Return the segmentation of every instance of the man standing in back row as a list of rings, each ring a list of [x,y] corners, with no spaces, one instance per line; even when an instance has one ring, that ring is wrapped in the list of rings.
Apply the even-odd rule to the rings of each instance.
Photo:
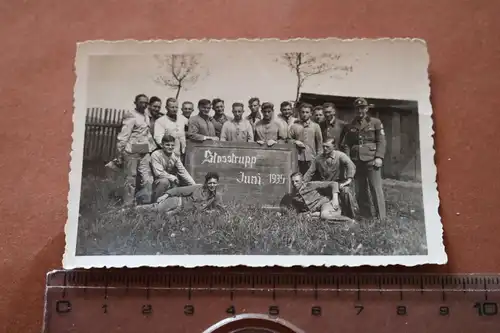
[[[386,211],[385,200],[382,185],[382,179],[381,170],[386,148],[386,140],[382,122],[378,119],[367,115],[369,108],[374,106],[368,104],[364,98],[357,98],[354,102],[354,106],[356,115],[352,122],[346,126],[344,141],[346,151],[350,156],[356,167],[355,184],[358,203],[361,215],[369,218],[373,217],[372,211],[372,207],[375,206],[376,216],[380,219],[385,219],[386,215]]]
[[[313,106],[307,103],[302,103],[299,110],[300,120],[291,125],[289,131],[289,135],[290,141],[296,145],[298,156],[298,166],[301,174],[305,174],[316,156],[322,153],[323,143],[321,130],[319,125],[311,121],[312,111]]]
[[[194,106],[192,102],[190,101],[186,101],[182,103],[182,105],[181,109],[182,115],[185,119],[184,118],[185,124],[185,132],[187,136],[188,130],[188,122],[190,118],[192,113],[194,110]]]
[[[201,99],[198,103],[198,107],[199,111],[198,115],[192,116],[189,118],[188,125],[188,132],[187,137],[191,140],[199,142],[203,142],[207,140],[219,141],[219,137],[216,136],[215,128],[213,122],[213,118],[209,116],[211,108],[211,104],[210,100],[206,99]]]
[[[345,122],[341,120],[336,117],[336,111],[334,103],[323,103],[323,110],[325,118],[325,122],[324,135],[323,139],[325,140],[330,139],[334,139],[335,144],[337,149],[341,150],[342,148],[340,145],[342,144],[345,134]]]
[[[220,138],[221,130],[224,124],[228,119],[224,112],[225,106],[224,102],[223,100],[219,98],[215,98],[212,102],[212,107],[214,111],[213,122],[215,130],[216,136]]]
[[[260,111],[260,99],[257,97],[251,97],[248,102],[248,106],[250,110],[250,113],[246,118],[250,123],[253,129],[255,129],[255,125],[262,117]]]
[[[122,127],[120,132],[117,136],[117,155],[123,162],[124,174],[125,178],[124,182],[125,192],[123,198],[123,202],[125,206],[131,206],[138,203],[142,204],[136,187],[137,177],[139,175],[140,183],[140,189],[147,188],[146,192],[151,193],[152,179],[150,165],[150,153],[154,151],[157,147],[150,130],[150,115],[148,110],[149,100],[147,96],[143,94],[139,94],[134,98],[135,109],[131,111],[125,112],[122,122]],[[145,199],[146,203],[150,198]]]
[[[248,120],[242,118],[244,107],[242,103],[236,102],[232,104],[233,119],[226,121],[222,127],[220,137],[220,141],[239,142],[254,142],[254,132],[252,126]]]
[[[288,134],[287,130],[282,124],[277,121],[273,119],[274,110],[274,106],[271,102],[266,102],[262,104],[262,119],[258,121],[255,125],[255,131],[254,135],[255,142],[261,145],[267,144],[267,146],[272,146],[277,143],[284,143],[287,138]]]
[[[280,122],[286,131],[287,133],[287,140],[289,137],[289,130],[292,124],[299,119],[293,117],[293,106],[291,102],[287,101],[283,101],[280,105],[280,113],[276,118],[276,120]]]
[[[180,160],[184,160],[185,151],[186,149],[185,118],[180,115],[178,117],[178,101],[174,98],[168,98],[166,102],[166,114],[158,119],[155,123],[154,128],[154,138],[157,144],[160,146],[162,145],[162,140],[165,135],[172,135],[175,139],[175,144],[174,153],[182,159]]]

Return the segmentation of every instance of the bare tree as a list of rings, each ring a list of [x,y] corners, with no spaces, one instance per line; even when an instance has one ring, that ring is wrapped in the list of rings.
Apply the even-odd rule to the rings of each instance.
[[[278,58],[277,60],[283,63],[296,75],[297,81],[295,102],[297,103],[299,99],[301,90],[305,81],[312,76],[334,71],[342,71],[346,73],[352,72],[352,66],[339,65],[338,62],[341,58],[341,54],[326,54],[314,55],[310,53],[302,52],[293,52],[289,53],[285,53]]]
[[[187,87],[196,83],[199,77],[197,70],[199,67],[199,63],[200,55],[196,54],[179,54],[177,55],[155,55],[155,58],[158,63],[161,70],[162,70],[162,74],[156,76],[154,81],[159,84],[167,87],[176,91],[176,95],[175,98],[178,99],[181,90],[187,88]]]

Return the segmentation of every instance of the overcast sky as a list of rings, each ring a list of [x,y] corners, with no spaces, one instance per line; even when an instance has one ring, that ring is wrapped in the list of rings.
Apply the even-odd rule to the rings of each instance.
[[[271,53],[262,48],[238,48],[232,47],[223,52],[209,52],[201,55],[199,72],[201,76],[197,83],[180,92],[179,99],[180,103],[187,100],[195,102],[202,98],[212,99],[218,97],[226,101],[226,113],[230,113],[230,106],[234,101],[242,102],[246,107],[249,97],[258,96],[262,102],[269,101],[275,103],[275,110],[279,110],[279,103],[285,100],[295,100],[296,76],[283,64],[275,61],[279,53]],[[422,56],[421,51],[412,47],[393,47],[382,44],[371,44],[369,48],[361,43],[346,43],[335,48],[343,55],[337,64],[352,66],[354,71],[347,74],[343,71],[329,73],[310,77],[303,86],[302,92],[349,96],[413,98],[417,94],[414,89],[422,84],[422,73],[410,69],[415,56]],[[87,107],[96,107],[126,109],[132,109],[134,96],[142,92],[150,96],[157,95],[164,102],[167,97],[175,97],[175,90],[156,84],[153,79],[162,72],[153,55],[148,54],[126,55],[96,55],[89,58],[88,66]],[[322,52],[322,50],[312,50],[312,52]]]

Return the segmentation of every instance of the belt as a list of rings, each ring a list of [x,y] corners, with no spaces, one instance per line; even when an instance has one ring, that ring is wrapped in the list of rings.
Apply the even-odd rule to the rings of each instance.
[[[376,144],[376,142],[364,142],[362,143],[357,144],[351,146],[354,147],[352,148],[362,146],[368,144]]]

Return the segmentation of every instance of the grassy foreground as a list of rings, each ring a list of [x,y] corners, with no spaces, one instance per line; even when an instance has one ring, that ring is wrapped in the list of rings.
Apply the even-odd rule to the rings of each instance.
[[[384,180],[384,188],[387,203],[388,217],[384,223],[377,220],[359,220],[357,225],[348,229],[342,224],[313,219],[294,216],[278,216],[276,212],[265,211],[257,207],[229,204],[229,214],[206,213],[200,214],[185,212],[173,217],[167,217],[153,213],[141,215],[133,211],[121,213],[113,213],[118,206],[109,196],[115,186],[111,181],[97,178],[89,175],[82,180],[82,186],[77,248],[77,255],[125,255],[188,254],[229,254],[328,255],[423,255],[427,253],[421,184]]]

